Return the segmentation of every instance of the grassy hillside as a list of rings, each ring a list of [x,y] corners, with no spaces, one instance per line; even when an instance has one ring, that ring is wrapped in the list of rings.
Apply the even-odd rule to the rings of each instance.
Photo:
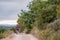
[[[31,33],[32,34],[41,40],[60,40],[60,0],[46,0],[48,1],[40,0],[34,0],[28,5],[29,11],[27,11],[21,10],[21,12],[18,16],[18,22],[17,20],[19,27],[20,25],[20,31],[23,30],[21,31],[25,31],[25,33]]]

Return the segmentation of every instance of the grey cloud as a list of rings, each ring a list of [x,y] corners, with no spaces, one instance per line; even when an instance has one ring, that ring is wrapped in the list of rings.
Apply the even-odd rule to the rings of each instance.
[[[0,0],[0,20],[16,20],[18,18],[17,14],[19,14],[21,9],[28,10],[27,7],[26,7],[29,2],[28,0]],[[31,1],[32,0],[30,0],[30,1]]]

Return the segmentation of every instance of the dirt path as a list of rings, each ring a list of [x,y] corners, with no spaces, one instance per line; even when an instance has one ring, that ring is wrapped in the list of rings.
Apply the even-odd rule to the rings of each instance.
[[[23,34],[13,34],[4,39],[1,40],[38,40],[38,39],[30,34],[25,34],[21,33]]]

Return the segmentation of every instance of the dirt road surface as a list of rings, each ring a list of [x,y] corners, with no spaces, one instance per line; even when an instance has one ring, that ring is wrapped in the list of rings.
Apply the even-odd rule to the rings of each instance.
[[[30,34],[27,34],[22,33],[18,34],[13,34],[1,40],[39,40],[37,38]]]

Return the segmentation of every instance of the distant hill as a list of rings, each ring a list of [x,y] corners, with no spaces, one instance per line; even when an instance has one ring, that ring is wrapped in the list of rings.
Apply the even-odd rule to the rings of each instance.
[[[8,24],[0,24],[0,28],[8,29],[12,29],[11,28],[16,26],[16,24],[12,25]]]

